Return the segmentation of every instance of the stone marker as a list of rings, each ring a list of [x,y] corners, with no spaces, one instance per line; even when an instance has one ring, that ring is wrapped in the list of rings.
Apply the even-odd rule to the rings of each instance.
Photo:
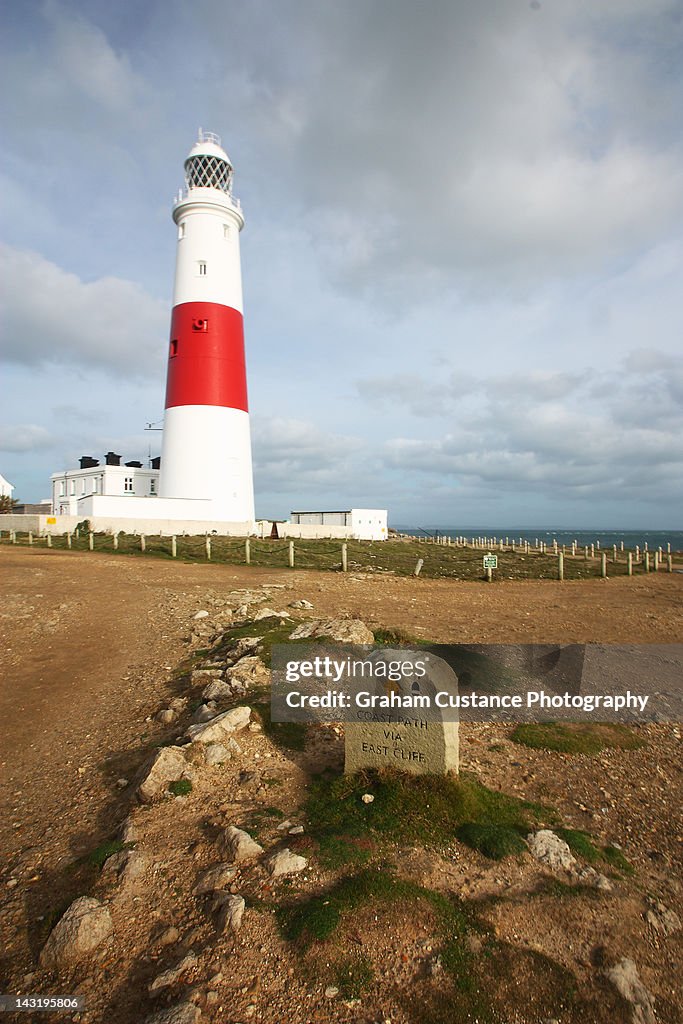
[[[436,774],[457,773],[459,769],[459,724],[457,720],[443,721],[441,715],[454,719],[457,714],[456,709],[440,712],[434,707],[430,710],[392,708],[363,713],[387,720],[353,721],[345,724],[345,772],[350,773],[366,768],[393,768],[412,774]],[[420,678],[403,678],[401,682],[385,683],[384,679],[368,683],[368,691],[379,693],[393,692],[407,694],[419,692],[433,697],[438,691],[445,691],[454,696],[458,693],[457,676],[446,662],[432,654],[417,654],[403,650],[384,649],[373,656],[388,661],[404,661],[409,657],[416,661],[418,657],[428,663],[428,674]]]

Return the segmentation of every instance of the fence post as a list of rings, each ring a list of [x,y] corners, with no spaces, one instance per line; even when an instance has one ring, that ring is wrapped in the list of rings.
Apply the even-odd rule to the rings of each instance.
[[[654,569],[656,573],[659,569],[660,561],[660,556],[659,551],[655,551],[654,556]]]
[[[294,548],[294,541],[290,539],[288,550],[288,562],[290,568],[294,568],[295,561]]]
[[[245,544],[245,564],[250,566],[251,560],[250,543],[250,539],[246,537]]]
[[[172,558],[177,558],[177,539],[176,535],[172,535],[171,540],[171,554]]]
[[[417,577],[419,576],[425,561],[421,558],[417,560],[416,566],[414,572],[414,576]]]
[[[140,534],[140,549],[143,554],[146,550],[146,539],[144,534]]]
[[[644,571],[649,574],[650,571],[650,562],[649,551],[645,550],[644,555]]]
[[[89,534],[89,550],[92,551],[94,550],[94,535],[92,531],[90,531]]]
[[[67,547],[69,549],[71,549],[72,545],[72,535],[70,531],[67,531],[66,537]]]
[[[205,546],[206,556],[207,560],[211,560],[211,539],[207,533],[205,541]]]
[[[564,580],[564,554],[561,550],[558,555],[558,578],[561,582]]]
[[[633,554],[629,551],[627,554],[627,575],[632,577],[633,573]]]
[[[617,556],[617,546],[615,543],[613,546],[613,561],[616,563],[618,559]]]
[[[119,546],[119,541],[118,532],[116,529],[113,534],[113,548],[114,550],[118,550]]]
[[[673,571],[673,562],[671,554],[667,554],[667,571],[670,573],[674,572]]]
[[[607,556],[604,550],[601,554],[601,577],[605,579],[607,578]]]
[[[341,564],[343,573],[348,571],[348,559],[347,544],[343,542],[341,552]]]
[[[28,536],[28,544],[31,545],[33,544],[33,535],[31,531],[29,531]]]
[[[52,538],[50,533],[46,533],[46,539],[47,547],[50,548],[52,547]]]

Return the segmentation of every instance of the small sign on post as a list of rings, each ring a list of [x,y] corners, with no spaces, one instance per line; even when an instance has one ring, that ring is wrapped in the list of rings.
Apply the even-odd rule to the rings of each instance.
[[[492,571],[497,568],[498,556],[489,552],[483,557],[483,565],[486,575],[487,582],[492,582]]]

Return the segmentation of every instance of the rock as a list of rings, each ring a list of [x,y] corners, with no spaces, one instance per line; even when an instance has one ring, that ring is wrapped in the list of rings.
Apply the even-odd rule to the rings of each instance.
[[[253,655],[243,657],[230,668],[227,671],[231,686],[238,684],[245,686],[250,686],[266,684],[270,683],[270,670],[266,667],[258,656]]]
[[[188,702],[188,698],[184,697],[174,697],[170,702],[170,708],[178,714],[182,713],[185,709]]]
[[[190,953],[181,960],[176,966],[165,971],[158,975],[148,987],[148,991],[150,995],[154,994],[173,985],[185,973],[194,967],[197,963],[197,958],[195,954]]]
[[[325,988],[324,994],[326,999],[332,999],[336,997],[339,993],[339,988],[332,985],[330,985]]]
[[[544,829],[528,835],[527,840],[532,855],[540,862],[554,870],[570,870],[576,862],[567,843],[562,840],[551,830]]]
[[[168,783],[191,777],[191,771],[187,763],[182,748],[174,746],[161,748],[153,754],[143,767],[140,773],[141,781],[137,789],[137,794],[142,803],[151,803],[167,794]],[[197,725],[193,728],[202,729],[208,726]]]
[[[605,972],[606,977],[614,986],[622,997],[633,1006],[632,1024],[656,1024],[656,1020],[652,996],[640,980],[635,963],[628,958],[624,958]]]
[[[283,832],[288,830],[292,825],[292,823],[288,818],[277,825],[277,830]]]
[[[233,862],[243,862],[259,856],[264,852],[262,847],[245,831],[233,826],[229,826],[224,830],[219,839],[219,845],[224,850],[227,857]]]
[[[304,826],[300,825],[288,829],[288,835],[295,835],[304,833]]]
[[[212,766],[220,765],[231,759],[232,755],[230,751],[222,744],[216,743],[212,743],[205,746],[205,764]]]
[[[170,926],[165,929],[159,937],[158,940],[159,945],[164,946],[174,945],[179,939],[179,930],[174,926]]]
[[[369,804],[373,802],[375,798],[374,795],[366,793],[362,795],[361,799],[364,804]]]
[[[303,857],[293,853],[287,847],[272,855],[267,861],[267,865],[270,871],[272,877],[276,877],[293,874],[300,872],[307,867],[308,861]]]
[[[145,1018],[144,1024],[197,1024],[201,1016],[201,1011],[199,1007],[190,1002],[184,1002],[176,1005],[159,1011]]]
[[[177,715],[173,709],[167,708],[169,709],[163,709],[157,713],[156,720],[162,724],[170,724],[176,719]]]
[[[203,744],[216,743],[225,743],[233,733],[244,729],[249,724],[251,709],[245,706],[241,706],[220,714],[208,723],[194,725],[188,728],[186,735],[190,740],[199,742]]]
[[[54,927],[40,955],[40,961],[43,966],[53,967],[76,962],[94,950],[113,933],[113,925],[109,909],[100,901],[91,897],[80,897],[72,903],[64,915]]]
[[[368,627],[359,619],[328,619],[326,620],[311,620],[301,623],[290,635],[290,639],[294,640],[325,636],[337,641],[353,644],[374,644],[374,635]]]
[[[200,610],[193,616],[194,620],[200,620],[205,619],[209,617],[209,612],[206,610]]]
[[[241,659],[246,654],[256,649],[262,641],[263,637],[246,637],[240,639],[230,653],[230,662],[233,664]]]
[[[214,700],[200,705],[195,712],[192,719],[193,723],[204,723],[210,721],[216,717],[217,713],[217,706]]]
[[[223,889],[229,886],[237,873],[237,869],[229,864],[225,863],[219,863],[203,871],[199,876],[194,891],[196,895],[202,895]]]
[[[127,778],[122,777],[116,780],[116,785],[118,789],[124,789],[128,786],[129,782]]]
[[[670,909],[660,902],[650,901],[650,906],[645,916],[647,923],[657,930],[668,936],[680,930],[682,926],[681,921],[677,913]]]
[[[289,607],[293,608],[310,610],[314,607],[312,603],[304,599],[299,599],[301,600],[296,600],[290,603]]]
[[[242,896],[234,894],[222,893],[218,893],[216,899],[215,908],[219,911],[217,924],[219,932],[223,932],[229,929],[236,932],[240,929],[245,909],[245,901]]]
[[[124,850],[107,858],[102,869],[102,875],[115,875],[118,881],[125,883],[133,882],[142,875],[147,865],[147,859],[140,851]]]
[[[119,831],[119,837],[123,843],[132,843],[137,841],[138,837],[138,830],[130,815],[129,815],[122,824]]]
[[[191,683],[196,684],[205,683],[209,680],[214,679],[220,679],[222,676],[224,671],[221,667],[213,665],[194,669],[191,674]]]
[[[215,679],[207,685],[202,693],[202,698],[206,701],[218,701],[227,699],[233,694],[229,684],[220,679]]]
[[[253,621],[258,621],[269,618],[287,619],[291,618],[289,612],[283,611],[276,611],[270,608],[266,607],[259,610],[253,617]]]
[[[613,891],[613,886],[604,874],[599,873],[593,868],[588,866],[576,875],[576,879],[583,884],[591,886],[602,891],[609,892]]]

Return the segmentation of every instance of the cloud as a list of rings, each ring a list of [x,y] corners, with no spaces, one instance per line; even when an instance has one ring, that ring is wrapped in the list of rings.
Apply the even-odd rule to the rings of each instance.
[[[431,438],[390,437],[383,450],[388,466],[405,473],[419,473],[457,487],[498,488],[501,497],[523,491],[556,498],[561,496],[627,500],[667,501],[676,495],[683,497],[683,453],[679,441],[683,428],[683,360],[651,352],[626,358],[619,373],[587,371],[570,374],[507,375],[480,380],[475,386],[478,403],[462,411],[453,397],[443,433]]]
[[[4,327],[3,355],[7,361],[28,366],[64,364],[84,370],[102,369],[131,381],[153,375],[162,378],[169,314],[164,305],[154,299],[138,284],[110,276],[87,283],[34,252],[18,250],[0,243],[0,264],[3,276],[2,312]]]
[[[53,447],[54,442],[52,436],[44,427],[32,424],[24,425],[0,426],[0,451],[15,453],[31,452]]]
[[[364,447],[363,441],[355,437],[323,433],[312,423],[295,419],[277,418],[255,418],[253,441],[256,487],[269,492],[297,491],[301,493],[314,488],[336,488],[341,492],[347,489],[347,479],[353,475],[355,459]]]

